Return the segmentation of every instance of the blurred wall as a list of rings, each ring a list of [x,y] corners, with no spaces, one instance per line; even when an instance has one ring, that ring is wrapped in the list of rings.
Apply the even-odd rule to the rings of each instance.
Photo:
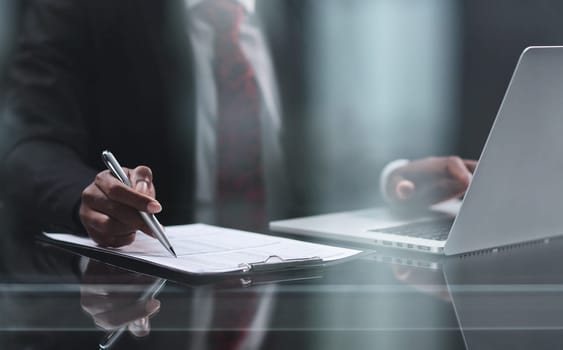
[[[310,135],[315,141],[311,162],[316,164],[321,211],[373,204],[377,200],[379,190],[377,183],[380,170],[388,161],[398,158],[412,159],[429,155],[453,153],[459,119],[454,116],[457,112],[458,66],[458,12],[456,3],[449,0],[414,1],[410,0],[324,0],[314,2],[308,35],[310,44],[309,89],[312,96]]]
[[[459,116],[461,124],[457,145],[458,152],[467,157],[478,157],[491,127],[520,54],[525,47],[535,45],[563,45],[563,2],[555,0],[497,0],[493,1],[481,0],[460,1],[460,20],[462,52],[460,59],[460,72],[461,78]]]
[[[314,146],[309,158],[318,179],[315,190],[321,212],[366,206],[375,203],[378,195],[377,177],[382,166],[392,159],[454,154],[478,159],[520,54],[525,47],[533,45],[563,45],[563,2],[554,0],[473,0],[469,1],[453,0],[324,0],[313,2],[307,34],[309,46],[309,91],[313,98],[310,114],[309,134]]]

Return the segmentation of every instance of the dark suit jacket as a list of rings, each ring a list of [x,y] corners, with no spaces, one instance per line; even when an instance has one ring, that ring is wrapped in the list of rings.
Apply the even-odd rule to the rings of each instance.
[[[5,196],[21,210],[16,215],[39,221],[44,228],[78,230],[80,226],[76,218],[76,210],[81,192],[103,166],[99,156],[103,149],[110,149],[118,155],[124,166],[149,165],[154,171],[158,197],[166,209],[160,217],[167,224],[192,221],[194,184],[194,85],[191,49],[185,33],[186,19],[183,0],[32,0],[28,5],[16,54],[9,71],[8,89],[5,97],[2,116],[2,173],[7,184]],[[305,100],[304,85],[300,80],[304,75],[302,34],[306,5],[302,0],[269,0],[258,3],[258,10],[271,50],[282,96],[285,128],[286,152],[290,169],[304,169],[301,129]],[[299,180],[297,186],[306,187],[306,176],[296,173],[288,177]]]

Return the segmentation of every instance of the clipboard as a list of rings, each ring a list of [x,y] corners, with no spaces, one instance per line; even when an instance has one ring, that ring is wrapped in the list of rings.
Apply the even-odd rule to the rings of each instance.
[[[114,264],[123,265],[129,262],[142,262],[172,272],[192,277],[211,277],[229,275],[243,275],[319,267],[332,263],[340,262],[357,256],[362,251],[301,241],[280,237],[217,227],[203,224],[167,227],[167,234],[174,244],[178,254],[178,259],[169,256],[154,239],[139,232],[134,244],[118,249],[101,247],[88,238],[67,234],[43,234],[42,239],[53,244],[79,250],[81,254],[96,253],[95,259],[105,260],[111,255]]]

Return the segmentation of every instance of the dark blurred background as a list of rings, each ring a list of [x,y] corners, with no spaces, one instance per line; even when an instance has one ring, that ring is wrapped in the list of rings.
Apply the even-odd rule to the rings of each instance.
[[[513,71],[514,67],[521,52],[525,47],[535,45],[563,45],[563,2],[548,0],[527,1],[523,0],[502,0],[488,1],[461,1],[459,10],[461,34],[460,39],[462,43],[460,61],[459,120],[460,118],[459,139],[456,143],[456,150],[467,157],[477,157],[480,153]]]
[[[307,91],[313,102],[309,107],[311,117],[305,126],[310,132],[312,149],[308,156],[312,171],[319,179],[315,193],[320,204],[319,211],[369,206],[378,189],[374,184],[381,168],[391,159],[400,158],[410,159],[432,155],[458,154],[468,158],[478,158],[520,54],[525,47],[533,45],[563,45],[563,2],[554,0],[423,0],[324,0],[310,2],[306,13],[309,25],[303,35],[308,47]],[[0,0],[0,78],[4,76],[17,36],[26,0]]]
[[[473,0],[469,1],[435,0],[416,1],[408,0],[328,0],[313,2],[310,13],[311,58],[309,90],[316,100],[312,107],[313,120],[317,121],[312,129],[328,128],[312,135],[325,135],[318,140],[317,156],[310,157],[320,163],[316,168],[331,173],[319,194],[327,196],[320,201],[328,206],[345,197],[329,189],[346,188],[345,193],[357,192],[367,194],[376,172],[389,160],[401,157],[411,159],[433,155],[459,154],[463,157],[478,159],[519,57],[524,48],[534,45],[563,45],[563,3],[553,0],[528,1],[524,0]],[[359,161],[353,164],[345,161],[353,157]],[[348,164],[343,171],[342,164]]]

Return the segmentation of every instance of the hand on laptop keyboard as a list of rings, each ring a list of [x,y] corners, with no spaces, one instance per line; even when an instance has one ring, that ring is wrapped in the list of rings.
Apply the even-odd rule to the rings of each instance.
[[[412,161],[407,164],[396,169],[390,174],[386,188],[387,194],[394,204],[400,204],[422,206],[426,206],[441,202],[450,199],[460,197],[465,193],[471,181],[473,173],[478,161],[472,160],[462,159],[456,156],[449,157],[430,157]]]

